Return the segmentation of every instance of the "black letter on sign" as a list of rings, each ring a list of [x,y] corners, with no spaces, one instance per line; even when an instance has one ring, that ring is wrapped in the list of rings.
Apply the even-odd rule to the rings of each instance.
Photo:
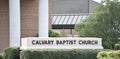
[[[34,41],[33,39],[32,44],[35,45],[35,40]]]

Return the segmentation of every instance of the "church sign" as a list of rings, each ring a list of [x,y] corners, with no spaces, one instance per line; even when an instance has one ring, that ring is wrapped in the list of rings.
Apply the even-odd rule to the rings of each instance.
[[[103,49],[102,45],[102,41],[101,43],[102,39],[100,38],[22,38],[21,42],[22,40],[21,45],[21,49]]]

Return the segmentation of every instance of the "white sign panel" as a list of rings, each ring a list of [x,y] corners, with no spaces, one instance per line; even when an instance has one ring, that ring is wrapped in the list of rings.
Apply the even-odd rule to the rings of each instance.
[[[21,47],[21,49],[103,49],[102,44],[101,40],[102,42],[102,39],[100,38],[22,38]]]

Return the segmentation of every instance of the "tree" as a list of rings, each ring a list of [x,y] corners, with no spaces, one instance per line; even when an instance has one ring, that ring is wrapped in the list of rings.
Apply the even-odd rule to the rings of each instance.
[[[77,24],[76,23],[75,30],[78,31],[79,35],[79,36],[84,37],[98,37],[103,38],[103,44],[104,48],[109,48],[114,49],[115,43],[118,42],[118,38],[120,37],[120,2],[117,0],[103,0],[96,8],[93,12],[93,14],[81,23]]]

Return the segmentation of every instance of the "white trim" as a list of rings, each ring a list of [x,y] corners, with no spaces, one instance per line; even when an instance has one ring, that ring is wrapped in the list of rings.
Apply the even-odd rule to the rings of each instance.
[[[39,0],[39,37],[48,37],[48,10],[49,12],[48,7],[48,2],[50,1],[46,0]]]
[[[10,20],[9,18],[10,23],[9,21],[10,31],[10,46],[13,46],[11,47],[16,46],[20,46],[20,0],[9,0],[9,16]]]

